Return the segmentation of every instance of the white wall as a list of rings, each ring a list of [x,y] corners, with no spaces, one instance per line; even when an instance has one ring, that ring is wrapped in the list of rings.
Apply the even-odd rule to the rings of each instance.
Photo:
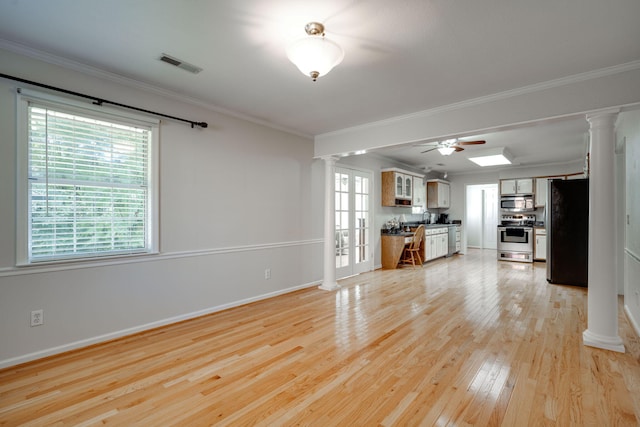
[[[625,208],[620,218],[625,225],[624,240],[624,304],[626,312],[637,333],[640,334],[640,193],[637,188],[640,183],[640,111],[621,112],[616,129],[617,141],[624,141],[625,173],[626,177],[625,181],[626,193],[625,199],[621,206]],[[628,221],[624,220],[628,214]]]
[[[191,129],[190,125],[163,119],[160,133],[160,255],[143,257],[122,262],[76,264],[57,267],[15,268],[15,200],[16,176],[15,97],[16,87],[27,85],[0,78],[0,367],[10,365],[95,342],[318,283],[322,280],[323,161],[313,159],[313,142],[308,139],[218,113],[214,110],[141,85],[101,73],[65,68],[0,49],[0,72],[127,104],[208,123],[209,129]],[[33,328],[29,327],[30,310],[44,309],[45,325]],[[271,268],[272,279],[264,280],[265,268]]]

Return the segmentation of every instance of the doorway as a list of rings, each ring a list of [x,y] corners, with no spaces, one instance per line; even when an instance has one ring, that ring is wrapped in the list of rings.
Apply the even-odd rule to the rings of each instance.
[[[498,184],[485,184],[481,185],[467,185],[466,190],[466,212],[467,234],[467,247],[473,248],[490,249],[497,249],[497,226],[499,222],[498,216],[499,200]]]
[[[372,220],[371,206],[372,176],[370,172],[340,167],[336,167],[335,178],[335,244],[336,278],[338,279],[373,270],[372,230],[371,228]]]

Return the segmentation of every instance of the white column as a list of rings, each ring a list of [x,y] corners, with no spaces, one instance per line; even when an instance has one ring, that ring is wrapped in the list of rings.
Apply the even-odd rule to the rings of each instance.
[[[615,281],[615,224],[612,214],[615,202],[614,158],[615,140],[615,123],[619,109],[588,114],[586,118],[590,125],[590,160],[589,193],[588,304],[588,329],[583,332],[583,341],[585,345],[621,352],[625,351],[623,343],[618,334],[618,306],[617,287]]]
[[[323,282],[318,288],[330,291],[340,289],[336,281],[335,233],[335,164],[338,158],[333,156],[323,157],[325,164],[325,177],[324,238],[324,271]]]

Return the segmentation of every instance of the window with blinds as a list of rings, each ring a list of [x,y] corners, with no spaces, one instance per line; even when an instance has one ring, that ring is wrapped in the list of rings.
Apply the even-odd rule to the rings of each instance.
[[[26,226],[27,225],[26,263],[151,252],[152,247],[152,228],[150,154],[153,128],[106,116],[102,117],[94,111],[83,112],[29,99],[26,104],[27,168]]]

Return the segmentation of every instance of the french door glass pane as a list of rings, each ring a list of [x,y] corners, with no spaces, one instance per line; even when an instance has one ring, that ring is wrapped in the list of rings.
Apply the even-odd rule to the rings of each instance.
[[[336,183],[335,190],[335,200],[336,232],[335,230],[336,240],[335,244],[336,252],[336,268],[341,268],[349,265],[349,207],[349,174],[339,172],[335,174]]]
[[[369,207],[368,200],[369,178],[358,176],[356,178],[356,185],[355,198],[356,202],[355,213],[355,251],[355,263],[361,263],[369,260],[370,247],[369,236],[369,215],[368,211]]]

